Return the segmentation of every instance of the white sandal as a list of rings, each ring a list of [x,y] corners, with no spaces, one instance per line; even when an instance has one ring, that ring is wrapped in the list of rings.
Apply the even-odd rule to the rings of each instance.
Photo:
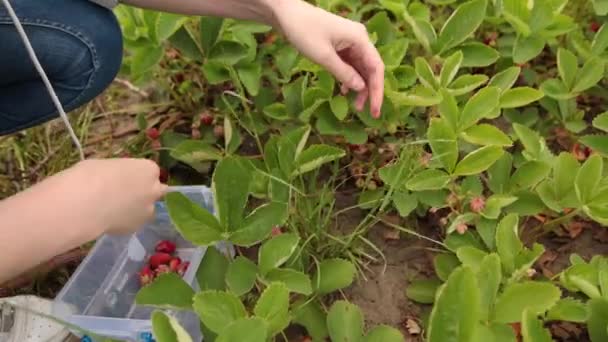
[[[0,342],[61,342],[65,341],[70,337],[70,333],[65,326],[57,322],[37,314],[40,313],[47,315],[52,315],[52,301],[34,296],[19,296],[15,297],[0,299]]]

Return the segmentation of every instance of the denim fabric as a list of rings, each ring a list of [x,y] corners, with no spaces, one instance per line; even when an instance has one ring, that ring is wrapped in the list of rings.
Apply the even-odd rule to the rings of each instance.
[[[108,86],[119,71],[122,60],[122,34],[115,16],[110,10],[86,0],[10,0],[12,5],[21,21],[37,55],[66,111],[71,111],[92,100]],[[4,6],[0,2],[0,135],[15,132],[51,120],[58,115],[44,85],[28,55],[26,50]]]

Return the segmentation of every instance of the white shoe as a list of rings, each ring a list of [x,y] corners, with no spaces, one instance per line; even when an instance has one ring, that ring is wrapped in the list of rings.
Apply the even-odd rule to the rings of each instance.
[[[68,329],[60,323],[37,314],[52,315],[52,301],[34,296],[19,296],[15,297],[0,299],[0,342],[61,342],[66,340],[70,335]]]

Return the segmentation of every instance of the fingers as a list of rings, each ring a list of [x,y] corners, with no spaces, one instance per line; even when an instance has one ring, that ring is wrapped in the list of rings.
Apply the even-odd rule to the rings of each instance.
[[[368,83],[370,102],[370,111],[373,117],[378,118],[380,115],[384,94],[384,64],[378,52],[371,42],[369,41],[366,53],[364,54],[365,68],[367,75],[365,75]]]
[[[342,90],[347,89],[351,89],[358,92],[363,90],[365,87],[365,81],[354,67],[348,64],[333,50],[322,62],[324,67],[335,76],[342,84]]]

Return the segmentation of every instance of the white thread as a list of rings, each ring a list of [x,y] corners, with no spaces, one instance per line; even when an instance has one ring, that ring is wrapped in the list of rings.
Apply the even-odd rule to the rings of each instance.
[[[25,45],[30,58],[42,79],[55,106],[69,133],[73,142],[78,150],[81,160],[85,159],[83,148],[70,123],[69,119],[44,70],[40,63],[23,27],[9,1],[10,0],[2,0],[22,40]]]

